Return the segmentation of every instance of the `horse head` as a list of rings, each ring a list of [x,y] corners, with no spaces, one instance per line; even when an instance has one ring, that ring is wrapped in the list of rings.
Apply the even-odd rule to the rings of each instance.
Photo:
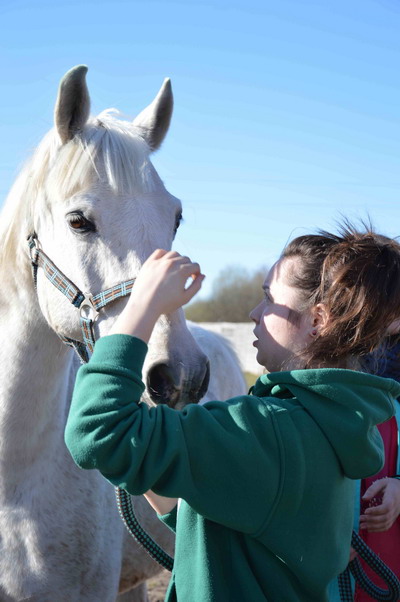
[[[146,258],[157,248],[170,249],[182,216],[181,202],[167,191],[150,160],[150,154],[160,147],[168,130],[173,106],[173,99],[170,81],[166,79],[154,101],[132,122],[120,120],[112,110],[105,111],[96,117],[90,118],[90,101],[86,81],[86,66],[77,66],[69,71],[61,81],[55,108],[55,125],[39,146],[30,165],[25,192],[29,198],[30,226],[43,250],[60,272],[69,278],[80,290],[93,295],[120,283],[134,278]],[[207,388],[209,371],[207,358],[201,351],[187,329],[182,310],[170,315],[161,317],[150,341],[144,372],[146,386],[145,401],[152,403],[167,403],[176,407],[200,400]],[[59,336],[82,340],[78,311],[45,276],[44,270],[37,270],[37,296],[42,314],[50,327]],[[97,317],[94,328],[96,337],[106,335],[126,301],[119,299],[104,307]]]

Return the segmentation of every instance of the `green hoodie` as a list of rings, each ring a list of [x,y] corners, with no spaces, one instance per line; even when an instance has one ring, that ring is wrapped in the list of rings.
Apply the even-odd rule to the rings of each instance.
[[[345,568],[348,561],[353,515],[353,480],[375,474],[382,467],[383,451],[381,439],[375,426],[393,415],[393,399],[400,395],[400,385],[394,381],[353,371],[336,369],[302,370],[264,375],[256,383],[250,395],[234,398],[226,402],[209,402],[203,406],[191,405],[179,412],[162,405],[153,409],[138,403],[144,389],[140,373],[148,347],[142,341],[126,335],[112,335],[98,340],[91,361],[79,370],[65,435],[67,445],[76,463],[82,468],[99,470],[110,482],[137,495],[151,489],[159,495],[182,498],[177,515],[175,564],[167,600],[183,602],[319,602],[327,600],[326,589],[330,580]],[[164,519],[170,524],[173,514]]]

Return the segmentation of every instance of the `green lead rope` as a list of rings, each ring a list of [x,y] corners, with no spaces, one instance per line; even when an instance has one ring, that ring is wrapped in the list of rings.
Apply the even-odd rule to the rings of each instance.
[[[389,589],[383,589],[374,584],[366,575],[358,558],[352,561],[343,573],[338,577],[341,602],[353,602],[354,599],[351,586],[350,571],[358,583],[368,594],[372,598],[378,601],[396,602],[400,601],[400,582],[396,576],[364,542],[357,533],[353,530],[351,545],[358,553],[384,581]],[[146,532],[141,526],[135,515],[130,494],[121,488],[115,488],[118,509],[122,520],[131,536],[141,545],[150,556],[164,568],[171,572],[175,560],[165,552]]]
[[[378,575],[383,579],[388,587],[388,589],[383,589],[374,584],[367,576],[362,567],[358,558],[355,558],[348,566],[344,572],[340,574],[338,578],[339,586],[339,591],[342,602],[353,602],[354,599],[351,585],[350,572],[361,587],[373,599],[379,601],[397,602],[400,598],[400,583],[397,577],[389,568],[365,543],[357,533],[353,530],[351,545],[373,570]]]
[[[171,572],[173,567],[174,559],[165,552],[146,532],[141,526],[135,515],[131,498],[129,493],[120,488],[116,487],[115,489],[118,509],[121,517],[129,533],[145,550],[151,557],[167,570]]]

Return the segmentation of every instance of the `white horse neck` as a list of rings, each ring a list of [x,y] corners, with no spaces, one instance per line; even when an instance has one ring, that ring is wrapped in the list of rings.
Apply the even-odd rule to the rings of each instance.
[[[53,450],[60,444],[68,407],[70,391],[69,376],[71,371],[72,353],[62,343],[46,323],[40,311],[33,285],[23,291],[15,302],[4,302],[4,297],[0,301],[1,305],[0,326],[2,334],[2,343],[0,347],[0,363],[2,374],[0,381],[0,462],[2,466],[2,475],[6,471],[14,481],[20,481],[22,472],[31,470],[32,465],[43,456],[47,462]]]

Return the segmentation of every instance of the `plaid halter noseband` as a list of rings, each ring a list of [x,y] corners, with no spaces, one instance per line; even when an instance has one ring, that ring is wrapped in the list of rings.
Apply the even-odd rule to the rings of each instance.
[[[62,335],[58,335],[64,343],[74,348],[82,363],[87,363],[89,359],[89,353],[93,352],[95,341],[93,329],[93,325],[99,314],[99,310],[116,299],[126,296],[131,292],[135,279],[128,280],[105,290],[95,295],[88,293],[84,293],[68,278],[64,275],[43,251],[35,233],[28,237],[29,254],[31,261],[34,282],[36,288],[37,278],[37,271],[40,266],[43,270],[45,275],[53,285],[65,295],[68,299],[80,312],[80,322],[83,338],[83,342],[72,339]]]

